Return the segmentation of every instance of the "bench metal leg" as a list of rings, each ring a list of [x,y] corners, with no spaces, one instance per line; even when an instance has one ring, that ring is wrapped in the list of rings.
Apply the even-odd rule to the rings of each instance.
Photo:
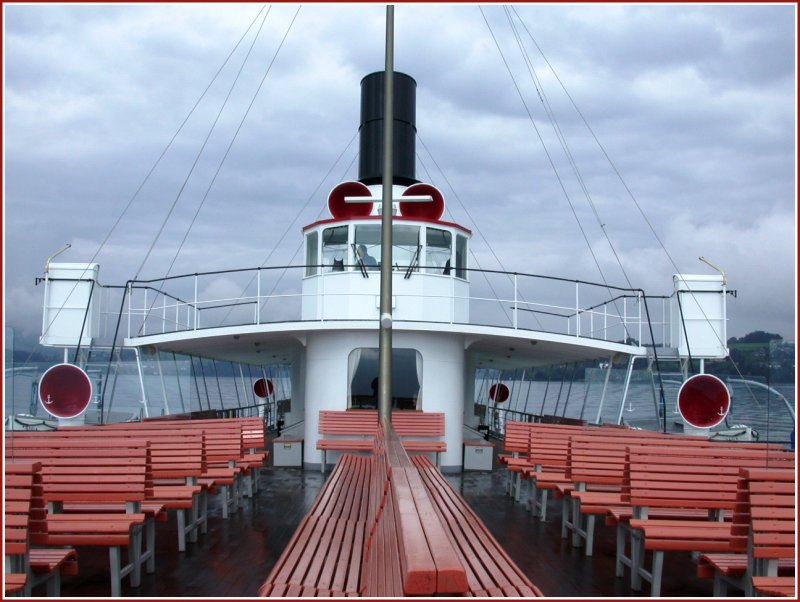
[[[117,546],[113,546],[109,548],[109,554],[111,578],[111,597],[121,597],[121,581],[122,577],[121,564],[121,547]]]
[[[539,517],[541,521],[546,522],[547,507],[548,493],[548,489],[543,489],[541,492],[540,508]]]
[[[620,522],[616,526],[616,577],[624,577],[625,553],[626,531],[624,524]]]
[[[586,516],[586,530],[585,528],[586,543],[585,556],[592,556],[593,552],[593,539],[595,523],[596,516],[594,514],[590,514]]]
[[[660,597],[661,581],[663,567],[664,551],[657,550],[653,552],[653,561],[651,573],[651,596],[656,597]]]
[[[177,523],[178,547],[179,552],[186,552],[186,529],[187,531],[186,522],[186,510],[180,508],[176,510],[176,519]]]
[[[580,547],[583,545],[582,528],[582,516],[580,512],[580,507],[579,502],[577,499],[573,501],[571,509],[572,513],[572,543],[573,547]]]
[[[131,566],[130,577],[130,583],[132,587],[138,587],[141,582],[142,547],[142,527],[138,526],[134,526],[129,549],[128,559]]]
[[[321,450],[321,474],[325,475],[326,463],[326,450]]]
[[[569,530],[572,528],[572,524],[570,520],[571,510],[571,505],[577,503],[570,496],[564,495],[562,498],[562,522],[561,535],[562,539],[567,539]]]
[[[145,535],[146,559],[146,573],[154,573],[155,569],[155,518],[151,517],[145,524]]]
[[[642,557],[644,552],[643,547],[642,534],[636,530],[631,529],[631,589],[635,591],[640,591],[642,586],[642,577],[640,571],[643,566],[643,559]]]
[[[208,494],[206,490],[202,490],[200,498],[200,509],[201,529],[201,533],[206,534],[208,529]]]
[[[60,597],[61,593],[61,571],[59,567],[49,575],[49,577],[47,580],[46,591],[48,597]]]
[[[223,519],[227,519],[229,516],[229,486],[223,485],[220,490],[220,496],[222,500],[222,513]]]

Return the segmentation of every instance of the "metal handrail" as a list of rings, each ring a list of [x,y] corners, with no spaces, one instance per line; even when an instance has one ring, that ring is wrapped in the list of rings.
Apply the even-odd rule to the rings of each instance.
[[[510,303],[511,315],[504,309],[506,321],[487,305],[479,305],[478,317],[467,322],[523,330],[559,333],[602,340],[620,340],[614,333],[621,328],[624,332],[623,341],[630,335],[642,341],[642,309],[632,311],[624,302],[628,299],[645,299],[649,296],[639,289],[626,288],[583,280],[523,272],[511,272],[490,269],[460,268],[460,273],[506,277],[514,292],[493,297],[460,294],[451,287],[451,294],[413,293],[395,293],[395,297],[434,298],[450,298],[461,303],[498,304],[503,309]],[[201,325],[199,319],[200,310],[227,308],[232,311],[239,306],[255,307],[252,317],[241,320],[241,315],[232,319],[237,325],[262,324],[264,306],[272,299],[303,299],[310,295],[306,292],[262,292],[262,272],[302,270],[304,280],[311,278],[327,279],[357,273],[361,266],[347,263],[343,272],[327,272],[330,265],[314,264],[251,267],[190,273],[129,282],[126,287],[102,286],[109,290],[126,290],[128,298],[121,311],[128,316],[128,336],[140,336],[229,325],[230,311],[223,317],[213,318],[211,323]],[[203,279],[255,272],[246,289],[258,279],[256,294],[243,292],[239,296],[219,295],[214,298],[204,298],[199,283]],[[549,300],[557,303],[523,299],[522,293],[529,290],[533,280],[573,285],[574,291],[546,289]],[[537,320],[538,328],[530,328],[518,322],[518,312],[563,319],[567,322],[554,328]],[[662,300],[662,318],[654,323],[662,326],[662,334],[672,336],[672,316],[667,314],[667,303],[674,295],[649,297]],[[409,266],[423,275],[450,278],[454,283],[469,281],[456,275],[455,268],[450,275],[427,272],[441,266],[420,265],[418,259]],[[285,312],[280,316],[272,316],[268,323],[302,321],[299,315],[295,319],[287,318]],[[327,297],[345,293],[326,292],[323,288],[313,296]],[[597,297],[605,291],[613,294],[598,302]],[[186,295],[174,290],[176,284],[184,293],[194,288],[193,294]],[[591,302],[585,308],[579,305],[583,298]],[[108,316],[118,315],[101,309],[100,314]],[[297,306],[281,304],[295,312]],[[455,323],[454,312],[447,321]],[[350,293],[346,294],[372,295],[372,293]],[[401,265],[399,272],[408,271]],[[589,294],[583,291],[591,286]],[[615,304],[623,302],[621,308]]]

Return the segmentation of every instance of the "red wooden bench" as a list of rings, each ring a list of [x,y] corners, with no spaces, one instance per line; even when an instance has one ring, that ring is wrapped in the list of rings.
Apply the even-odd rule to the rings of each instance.
[[[245,442],[252,445],[260,441],[258,429],[254,425],[253,419],[211,419],[207,420],[157,420],[141,423],[122,423],[105,425],[101,428],[112,430],[124,430],[142,428],[172,432],[201,432],[205,435],[206,458],[205,470],[198,482],[212,493],[220,493],[223,518],[227,518],[230,513],[236,512],[241,505],[245,493],[251,493],[257,490],[258,469],[264,465],[268,456],[267,452],[245,447]],[[260,434],[263,438],[263,425]]]
[[[373,458],[346,454],[342,456],[308,513],[303,519],[258,593],[262,596],[318,595],[323,597],[337,595],[358,595],[369,505],[371,501],[371,473],[370,468]]]
[[[527,443],[524,456],[520,455],[505,460],[508,470],[514,475],[510,478],[511,484],[511,495],[518,501],[522,500],[522,478],[535,478],[539,472],[560,472],[563,476],[563,468],[565,453],[565,449],[559,458],[559,453],[546,444],[539,446],[538,442],[546,439],[550,442],[566,444],[569,435],[581,433],[585,427],[573,425],[544,424],[536,423],[518,423],[517,429],[527,431]],[[539,510],[539,515],[542,519],[542,509],[547,507],[535,495],[535,491],[531,489],[530,494],[530,507],[532,512]],[[542,450],[546,456],[542,458],[531,456],[532,444],[535,452]],[[528,481],[530,487],[533,482]]]
[[[539,590],[516,565],[489,532],[483,523],[463,499],[450,485],[439,470],[425,457],[415,457],[411,459],[433,504],[435,511],[446,531],[447,537],[456,549],[466,572],[468,588],[465,595],[480,597],[526,597],[543,596]]]
[[[659,597],[664,551],[714,552],[728,552],[731,545],[731,528],[729,523],[720,520],[720,512],[725,511],[732,512],[735,506],[740,467],[794,466],[793,454],[773,450],[651,447],[645,451],[629,450],[628,465],[623,492],[623,501],[628,501],[633,507],[633,516],[629,523],[631,538],[631,554],[628,559],[618,548],[618,561],[631,567],[631,587],[636,591],[640,590],[642,579],[651,582],[651,595]],[[708,511],[711,520],[704,522],[647,518],[650,508],[684,508]],[[652,570],[644,568],[644,550],[651,550],[653,557]]]
[[[32,588],[42,583],[46,583],[47,595],[53,597],[60,596],[61,575],[73,575],[77,573],[77,554],[73,548],[32,548],[29,544],[29,524],[32,515],[41,517],[44,512],[44,507],[32,507],[34,495],[41,505],[41,463],[15,463],[7,462],[4,467],[4,520],[5,560],[6,569],[13,572],[5,574],[5,594],[12,594],[21,592],[30,597]]]
[[[30,521],[30,538],[32,544],[50,546],[91,546],[108,548],[112,596],[120,596],[122,579],[130,574],[131,586],[138,586],[141,576],[141,565],[145,564],[148,571],[154,570],[154,517],[145,515],[141,510],[150,469],[149,444],[144,440],[94,440],[80,438],[63,447],[57,440],[48,444],[46,439],[20,438],[6,444],[6,459],[42,462],[42,501],[48,508],[42,519]],[[64,503],[92,505],[99,502],[123,502],[129,512],[114,514],[85,511],[69,513],[62,512]],[[122,548],[127,548],[128,562],[122,566]],[[146,549],[142,551],[142,535],[146,529]]]
[[[324,410],[319,413],[319,434],[329,438],[318,440],[316,448],[321,451],[321,472],[325,472],[328,451],[348,452],[363,451],[371,451],[378,426],[377,410],[350,410],[344,411]],[[441,453],[446,451],[446,442],[438,439],[445,436],[445,421],[443,413],[408,411],[393,411],[392,416],[392,424],[407,450],[414,453],[435,453],[438,466]],[[428,439],[418,439],[424,436]],[[361,437],[354,440],[354,436]]]
[[[433,503],[407,453],[405,447],[394,428],[390,427],[388,433],[379,437],[380,457],[385,454],[389,484],[384,496],[385,510],[377,515],[377,530],[375,538],[367,541],[367,559],[364,577],[363,594],[372,597],[460,594],[467,591],[467,578],[455,548],[448,539],[443,525],[435,512]],[[382,579],[383,575],[391,575],[390,579]]]
[[[509,421],[505,423],[505,429],[503,447],[503,452],[498,454],[498,460],[500,463],[507,464],[509,460],[517,460],[526,457],[528,452],[529,438],[528,422]],[[514,481],[519,474],[508,470],[507,489],[507,494],[511,496],[515,484]]]
[[[727,596],[728,585],[733,585],[749,596],[753,596],[753,581],[761,577],[794,576],[796,555],[794,537],[796,529],[795,520],[795,473],[790,470],[760,469],[742,469],[731,529],[731,553],[702,554],[698,564],[698,577],[714,577],[714,596]],[[792,579],[792,596],[794,591],[794,584]]]
[[[775,596],[796,598],[796,580],[794,577],[778,576],[758,576],[753,578],[753,587],[758,594],[765,596]]]
[[[621,489],[624,478],[627,447],[632,444],[644,448],[650,445],[665,447],[708,447],[719,449],[726,447],[742,449],[768,449],[767,444],[746,444],[716,441],[701,437],[655,433],[646,438],[606,429],[603,433],[575,435],[571,437],[566,476],[570,483],[566,486],[559,486],[559,492],[563,494],[562,505],[562,537],[566,538],[571,530],[573,546],[579,547],[585,543],[585,554],[591,557],[593,548],[593,537],[596,515],[604,516],[613,511],[617,517],[630,514],[630,506],[623,503]],[[707,518],[707,512],[687,509],[656,509],[650,518],[673,518],[680,519]]]
[[[114,437],[118,439],[136,439],[150,441],[151,472],[146,491],[146,499],[141,506],[142,511],[158,520],[167,520],[166,511],[175,511],[179,551],[185,551],[187,538],[192,541],[197,541],[197,530],[207,524],[201,488],[197,483],[205,464],[203,434],[199,432],[178,432],[163,430],[154,431],[135,428],[131,430],[114,429]],[[96,427],[71,428],[50,432],[31,432],[17,435],[17,440],[43,439],[53,445],[67,445],[67,440],[86,437],[96,438],[101,434]],[[111,513],[126,512],[125,504],[120,502],[99,502],[92,505],[67,503],[63,505],[63,512],[88,511],[99,513]]]

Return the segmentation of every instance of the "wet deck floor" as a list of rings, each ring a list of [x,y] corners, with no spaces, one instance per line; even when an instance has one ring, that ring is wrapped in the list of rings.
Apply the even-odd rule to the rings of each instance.
[[[211,502],[208,534],[204,535],[184,553],[177,553],[175,519],[157,525],[157,568],[155,574],[143,575],[142,584],[135,589],[123,583],[123,597],[251,597],[255,595],[304,515],[310,508],[323,483],[320,472],[286,468],[267,468],[262,471],[262,490],[254,499],[245,501],[245,506],[227,520],[222,520],[220,508]],[[594,556],[589,558],[560,537],[560,502],[551,501],[548,508],[549,520],[543,524],[505,494],[506,474],[502,468],[491,472],[469,472],[448,477],[528,577],[549,597],[598,597],[617,598],[648,595],[648,584],[641,593],[630,590],[628,578],[614,577],[615,538],[613,529],[598,524]],[[109,595],[108,558],[106,549],[80,548],[80,575],[63,579],[62,597],[104,597]],[[712,595],[711,581],[695,578],[695,565],[688,553],[672,553],[666,555],[662,597],[699,597]]]

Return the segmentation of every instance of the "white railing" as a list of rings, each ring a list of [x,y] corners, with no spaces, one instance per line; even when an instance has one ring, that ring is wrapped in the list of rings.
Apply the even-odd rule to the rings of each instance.
[[[470,294],[460,295],[451,287],[452,294],[425,293],[423,287],[412,293],[394,292],[399,307],[406,299],[446,302],[454,309],[459,303],[468,307],[469,324],[501,327],[516,330],[539,331],[607,341],[652,344],[651,331],[657,346],[673,346],[674,328],[674,305],[670,297],[645,297],[642,291],[538,275],[484,270],[468,270]],[[302,310],[304,299],[313,298],[320,311],[313,321],[337,318],[325,314],[325,303],[346,295],[356,303],[359,298],[375,296],[378,291],[337,293],[323,283],[328,279],[356,276],[353,271],[319,273],[308,278],[321,279],[317,294],[303,293],[301,287],[283,283],[284,275],[291,270],[295,283],[305,272],[306,266],[284,266],[277,268],[260,268],[192,274],[145,282],[130,282],[124,287],[106,287],[117,293],[104,295],[105,336],[137,337],[231,326],[268,324],[303,320]],[[447,312],[447,319],[431,319],[423,315],[412,319],[424,322],[455,323],[457,312],[453,309]],[[431,277],[422,265],[410,279]],[[362,319],[377,319],[377,314]]]

